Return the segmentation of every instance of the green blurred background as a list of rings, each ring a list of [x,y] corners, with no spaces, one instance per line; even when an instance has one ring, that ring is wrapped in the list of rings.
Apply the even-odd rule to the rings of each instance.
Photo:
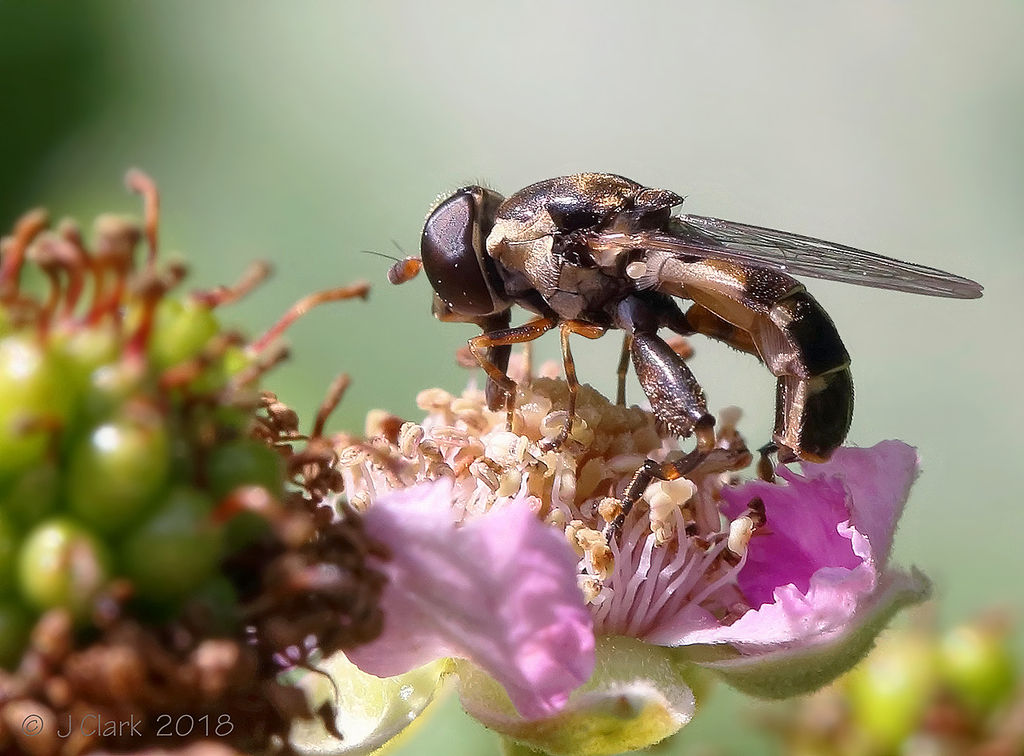
[[[317,310],[290,333],[296,356],[270,383],[307,417],[335,372],[348,371],[354,382],[334,425],[359,431],[366,411],[376,406],[415,418],[415,393],[428,385],[458,390],[470,376],[454,364],[453,353],[473,329],[432,321],[426,279],[393,289],[384,278],[388,262],[360,250],[416,252],[421,223],[437,194],[480,179],[506,194],[542,178],[584,170],[612,171],[685,194],[691,211],[789,229],[952,270],[984,283],[985,299],[961,303],[818,282],[810,287],[835,319],[853,356],[859,406],[850,441],[863,445],[896,436],[919,446],[924,467],[896,541],[896,556],[933,576],[944,623],[996,604],[1022,608],[1024,549],[1006,536],[1024,533],[1020,455],[1024,241],[1024,5],[1018,2],[688,3],[313,3],[226,2],[29,4],[0,1],[0,225],[7,229],[21,210],[40,203],[84,219],[101,210],[138,211],[119,183],[126,167],[138,165],[158,179],[163,193],[164,249],[184,250],[202,284],[233,281],[251,258],[271,259],[278,269],[273,283],[233,309],[231,317],[255,331],[305,292],[366,277],[377,284],[369,303],[344,303]],[[700,341],[694,367],[716,408],[737,403],[747,412],[742,428],[753,443],[769,438],[774,379],[750,359]],[[744,702],[722,690],[673,748],[760,749]],[[406,743],[407,752],[492,753],[490,736],[449,702]],[[575,348],[580,376],[606,392],[613,391],[618,337]],[[557,355],[553,337],[538,346],[542,358]]]

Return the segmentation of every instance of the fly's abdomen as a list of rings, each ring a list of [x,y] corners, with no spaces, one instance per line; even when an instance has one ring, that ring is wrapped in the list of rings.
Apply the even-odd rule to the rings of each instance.
[[[806,291],[800,289],[789,293],[771,306],[766,319],[760,321],[760,333],[755,335],[755,341],[767,365],[778,378],[774,442],[802,459],[823,462],[844,441],[852,421],[854,393],[849,354],[828,314]]]
[[[780,446],[780,459],[784,461],[795,456],[808,461],[823,462],[843,443],[851,426],[854,396],[852,375],[848,366],[832,372],[807,379],[787,375],[779,377],[777,384],[776,409],[776,421],[773,441]],[[791,450],[792,454],[783,453],[785,449]]]

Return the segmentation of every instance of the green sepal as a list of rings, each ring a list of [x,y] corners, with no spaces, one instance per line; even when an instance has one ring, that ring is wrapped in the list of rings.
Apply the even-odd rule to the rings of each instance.
[[[335,703],[335,726],[344,739],[340,740],[318,719],[293,721],[288,742],[297,753],[323,756],[368,754],[395,743],[393,739],[409,726],[440,693],[451,670],[450,660],[442,659],[394,677],[381,678],[362,672],[340,652],[312,666],[316,672],[296,668],[281,674],[280,681],[294,684],[303,691],[312,711],[317,712],[327,703]]]
[[[561,756],[598,756],[648,747],[672,735],[690,721],[696,709],[699,692],[703,691],[706,683],[700,670],[684,661],[676,649],[655,646],[625,637],[598,638],[595,670],[590,680],[572,694],[565,708],[557,714],[541,720],[525,720],[518,716],[503,688],[469,661],[456,660],[457,688],[465,710],[485,725],[506,737],[505,748],[523,752],[533,751]]]
[[[741,654],[727,646],[693,646],[681,649],[690,659],[716,674],[731,686],[752,696],[768,699],[780,699],[811,692],[829,683],[855,665],[871,650],[878,635],[898,611],[928,598],[931,588],[930,581],[917,568],[908,573],[892,571],[882,576],[870,602],[858,610],[858,623],[820,642],[804,642],[797,646]]]

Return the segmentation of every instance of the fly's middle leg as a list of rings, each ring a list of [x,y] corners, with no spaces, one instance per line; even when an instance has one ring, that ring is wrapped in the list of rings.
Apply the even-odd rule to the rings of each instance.
[[[706,451],[698,448],[675,460],[659,462],[648,458],[634,474],[619,500],[619,511],[604,527],[604,536],[608,541],[620,530],[633,507],[640,499],[650,484],[657,480],[671,481],[688,476],[692,477],[742,469],[750,463],[750,453],[744,448],[733,449],[716,448]]]
[[[625,406],[626,402],[625,388],[630,358],[630,345],[631,337],[628,331],[624,335],[619,363],[617,369],[617,383],[616,406]]]
[[[579,385],[569,343],[569,336],[573,333],[592,339],[598,338],[604,334],[605,329],[598,326],[571,320],[560,323],[561,350],[563,358],[564,372],[569,394],[566,420],[555,437],[541,444],[541,449],[546,452],[557,449],[568,439],[574,420]]]
[[[699,450],[695,450],[680,459],[674,461],[658,462],[648,458],[636,472],[620,498],[620,511],[604,528],[604,537],[610,540],[621,527],[635,504],[643,495],[649,485],[655,480],[675,480],[694,471],[705,454]]]

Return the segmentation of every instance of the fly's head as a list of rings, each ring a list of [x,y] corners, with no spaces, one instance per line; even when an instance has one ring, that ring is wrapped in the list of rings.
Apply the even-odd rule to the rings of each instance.
[[[433,312],[438,319],[448,321],[476,322],[483,318],[507,311],[510,305],[505,296],[503,279],[496,263],[486,252],[486,238],[493,226],[498,207],[504,198],[494,191],[478,186],[466,186],[440,201],[427,217],[421,237],[420,257],[407,257],[397,261],[388,272],[388,279],[393,284],[406,283],[424,269],[434,291]]]
[[[496,263],[486,252],[486,238],[494,224],[497,209],[503,200],[501,195],[479,186],[467,186],[458,190],[438,204],[427,218],[421,237],[421,258],[423,268],[435,292],[434,312],[439,318],[472,320],[508,309],[502,278]]]

